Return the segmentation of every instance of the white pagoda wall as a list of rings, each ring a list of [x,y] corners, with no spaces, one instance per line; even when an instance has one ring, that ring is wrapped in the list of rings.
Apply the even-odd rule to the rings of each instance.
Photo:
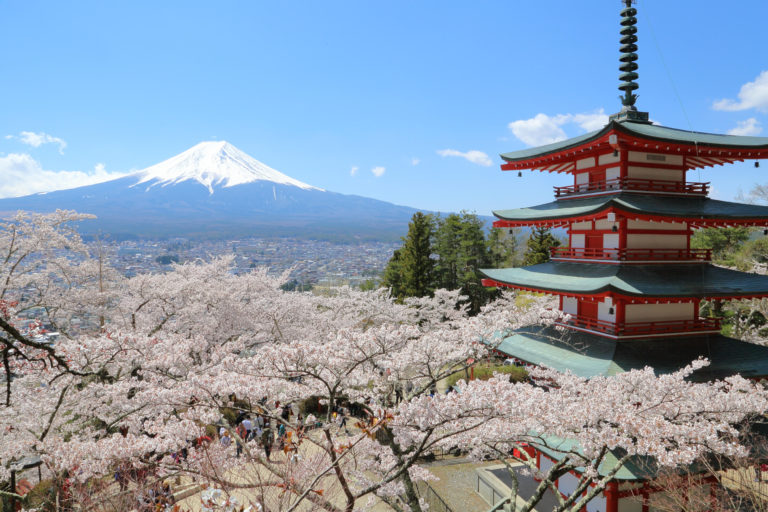
[[[663,321],[686,320],[694,320],[694,302],[688,302],[686,303],[639,304],[627,304],[625,307],[625,322],[629,323],[640,322]]]
[[[598,320],[608,322],[615,323],[616,320],[615,307],[613,315],[609,311],[613,305],[612,301],[609,296],[605,301],[598,303]]]
[[[657,222],[640,220],[628,219],[627,224],[628,229],[642,229],[665,230],[676,230],[681,231],[687,229],[687,224],[683,222]]]
[[[574,297],[563,297],[563,304],[562,311],[567,314],[573,315],[577,315],[578,311],[578,299]]]

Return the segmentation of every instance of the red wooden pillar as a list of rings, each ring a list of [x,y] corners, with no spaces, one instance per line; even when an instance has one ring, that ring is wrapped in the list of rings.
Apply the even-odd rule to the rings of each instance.
[[[606,486],[603,492],[606,499],[606,512],[618,512],[618,485],[616,481],[610,481]]]
[[[624,300],[614,298],[613,301],[615,309],[615,322],[617,329],[617,333],[619,333],[623,330],[623,326],[625,322],[625,310],[626,304]]]

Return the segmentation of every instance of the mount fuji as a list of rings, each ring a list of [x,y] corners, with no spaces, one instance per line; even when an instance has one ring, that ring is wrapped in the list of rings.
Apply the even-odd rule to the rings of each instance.
[[[201,143],[165,161],[114,180],[88,186],[15,198],[0,199],[0,217],[20,209],[47,213],[58,209],[69,209],[96,215],[97,219],[82,222],[78,229],[84,236],[99,233],[108,234],[115,239],[184,237],[195,238],[230,238],[246,236],[308,238],[347,241],[358,239],[373,240],[395,240],[406,233],[408,222],[416,209],[359,196],[335,193],[301,182],[265,165],[227,142],[217,141]]]

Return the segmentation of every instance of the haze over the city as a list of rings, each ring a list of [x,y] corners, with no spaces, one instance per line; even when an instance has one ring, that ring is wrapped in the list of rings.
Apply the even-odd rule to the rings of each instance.
[[[618,111],[618,9],[605,8],[604,2],[492,2],[474,3],[450,2],[324,3],[151,2],[111,3],[5,2],[0,9],[0,40],[7,79],[0,83],[3,114],[0,118],[0,197],[10,197],[92,183],[151,166],[206,140],[226,140],[279,172],[316,187],[434,211],[470,210],[486,216],[495,209],[550,200],[551,186],[563,184],[564,177],[525,172],[523,178],[499,171],[499,153],[550,142],[601,127],[607,115]],[[662,125],[707,132],[764,135],[768,108],[768,65],[751,50],[762,46],[768,5],[762,0],[744,0],[733,10],[714,0],[667,2],[643,0],[640,11],[639,107]],[[713,197],[728,200],[766,180],[750,161],[698,173],[690,179],[713,182]]]

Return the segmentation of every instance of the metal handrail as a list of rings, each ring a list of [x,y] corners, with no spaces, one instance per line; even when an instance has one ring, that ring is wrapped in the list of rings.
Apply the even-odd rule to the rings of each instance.
[[[708,195],[710,182],[689,182],[658,180],[621,177],[580,184],[553,187],[555,191],[555,197],[559,197],[571,195],[607,191],[633,190],[696,195]]]
[[[551,247],[550,252],[552,258],[589,259],[627,261],[684,261],[688,260],[711,261],[712,253],[711,249],[634,249],[602,248],[573,248]]]

